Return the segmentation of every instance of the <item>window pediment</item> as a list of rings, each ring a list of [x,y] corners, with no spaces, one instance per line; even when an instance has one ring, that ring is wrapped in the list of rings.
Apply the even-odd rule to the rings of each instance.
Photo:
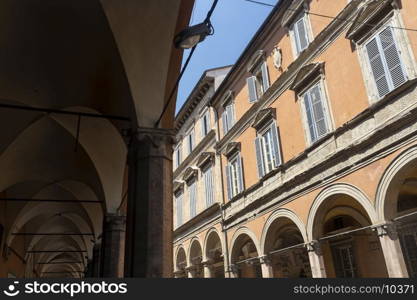
[[[224,107],[228,104],[229,104],[230,100],[233,99],[233,91],[229,90],[230,91],[227,91],[223,97],[222,104],[223,108]]]
[[[346,38],[355,41],[357,41],[368,34],[375,30],[371,27],[367,26],[367,24],[376,24],[380,21],[384,19],[389,13],[395,9],[395,0],[382,1],[378,0],[370,0],[360,9],[358,14],[346,34]]]
[[[186,182],[188,182],[195,177],[197,177],[198,172],[198,168],[192,167],[188,167],[185,171],[183,176],[183,180]]]
[[[306,0],[296,0],[287,8],[287,12],[284,15],[281,23],[283,27],[290,27],[294,20],[303,10],[307,10],[308,9],[307,5]]]
[[[252,73],[254,70],[259,64],[259,63],[265,59],[265,52],[262,50],[257,50],[254,55],[251,57],[250,62],[248,66],[247,71],[250,73]]]
[[[174,180],[173,185],[173,189],[174,193],[180,191],[178,190],[182,190],[184,188],[184,184],[185,182],[181,180]]]
[[[324,62],[319,62],[315,63],[312,63],[305,66],[301,68],[299,72],[297,74],[291,86],[290,87],[291,90],[298,92],[304,88],[310,83],[311,83],[311,80],[321,76],[322,75],[324,75]]]
[[[258,130],[259,129],[268,122],[276,119],[276,109],[274,108],[268,108],[261,110],[256,116],[254,121],[252,125],[252,127]]]
[[[197,166],[200,168],[201,168],[205,165],[213,161],[215,156],[214,153],[215,152],[205,152],[201,154],[197,162]]]
[[[241,143],[239,142],[230,142],[226,147],[224,153],[225,156],[228,157],[229,157],[235,153],[240,151],[241,147]]]

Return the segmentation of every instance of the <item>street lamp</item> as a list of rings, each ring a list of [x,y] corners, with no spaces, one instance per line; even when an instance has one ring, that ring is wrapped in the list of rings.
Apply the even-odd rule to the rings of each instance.
[[[210,22],[204,22],[202,23],[188,27],[183,30],[175,37],[174,42],[176,48],[187,49],[193,48],[195,46],[199,43],[203,41],[208,35],[212,35],[214,30]]]

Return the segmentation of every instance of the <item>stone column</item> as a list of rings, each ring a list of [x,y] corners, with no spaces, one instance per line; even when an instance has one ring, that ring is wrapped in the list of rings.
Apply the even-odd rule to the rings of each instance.
[[[109,278],[123,278],[124,262],[124,245],[125,239],[126,217],[114,214],[109,214],[104,217],[103,227],[102,242],[102,252],[101,259],[102,263],[101,268],[101,273],[102,277]]]
[[[228,269],[229,278],[239,278],[238,266],[234,264],[231,264]]]
[[[213,268],[212,261],[211,260],[207,260],[202,263],[204,268],[204,278],[213,278],[214,276],[213,272]]]
[[[125,275],[127,277],[169,278],[173,276],[173,215],[172,168],[172,146],[174,141],[172,131],[160,129],[139,129],[131,137],[128,156],[129,174],[127,217],[127,229]]]
[[[271,259],[267,256],[266,255],[262,257],[261,256],[260,260],[262,272],[262,277],[265,278],[274,278],[273,269]]]
[[[386,223],[376,228],[380,241],[389,277],[392,278],[405,278],[409,277],[398,235],[395,224],[391,223]]]
[[[101,243],[98,243],[94,245],[93,250],[92,269],[92,276],[93,278],[97,278],[100,277],[100,268],[101,260],[100,256],[101,250]]]
[[[312,277],[315,278],[326,278],[327,276],[326,274],[324,262],[323,255],[320,244],[318,241],[312,241],[307,245],[307,249],[309,256],[310,265],[312,273]]]
[[[187,274],[187,277],[190,278],[197,278],[196,271],[196,267],[194,266],[190,266],[185,269]]]

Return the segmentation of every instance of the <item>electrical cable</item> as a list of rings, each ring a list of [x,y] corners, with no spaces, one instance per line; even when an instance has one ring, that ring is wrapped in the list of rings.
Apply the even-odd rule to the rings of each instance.
[[[172,100],[178,88],[180,82],[185,72],[186,71],[191,59],[198,45],[197,43],[191,50],[181,71],[179,75],[171,92],[167,101],[164,106],[160,116],[156,122],[154,126],[155,128],[159,128],[158,127]],[[214,28],[211,23],[210,19],[213,14],[218,3],[218,0],[214,0],[213,4],[208,12],[206,17],[204,21],[209,27],[211,31],[209,35],[213,35],[214,33]]]

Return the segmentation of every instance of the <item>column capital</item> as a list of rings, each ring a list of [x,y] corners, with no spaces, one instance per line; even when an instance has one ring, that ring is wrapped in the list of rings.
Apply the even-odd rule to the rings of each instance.
[[[208,259],[206,260],[201,262],[202,265],[206,267],[209,267],[213,265],[214,261],[212,259]]]
[[[105,225],[104,230],[117,231],[125,231],[126,221],[126,216],[119,215],[115,214],[106,214],[104,218]]]
[[[259,256],[260,262],[261,264],[270,265],[271,265],[272,261],[270,256],[269,255],[265,255],[260,257]]]
[[[137,128],[136,130],[132,130],[129,135],[130,139],[129,143],[129,147],[130,153],[135,153],[135,156],[139,158],[160,157],[170,160],[172,160],[172,147],[175,143],[175,131],[168,129],[142,128]]]
[[[307,243],[306,242],[306,247],[308,252],[314,252],[319,255],[323,254],[322,253],[321,245],[320,241],[316,240],[313,240]]]
[[[375,232],[376,232],[379,237],[388,236],[393,239],[396,239],[398,236],[397,231],[397,227],[395,223],[393,222],[387,222],[379,224],[371,229]]]

